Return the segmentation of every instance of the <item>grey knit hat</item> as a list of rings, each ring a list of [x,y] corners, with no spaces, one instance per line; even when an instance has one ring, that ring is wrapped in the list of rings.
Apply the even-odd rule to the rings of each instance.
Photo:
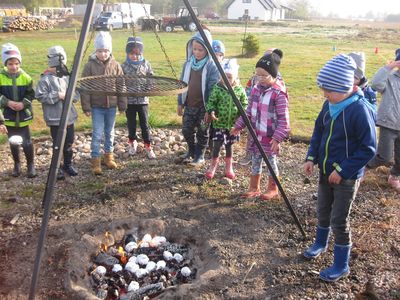
[[[355,61],[357,68],[354,73],[354,77],[358,79],[363,79],[361,78],[365,77],[365,69],[366,61],[364,52],[352,52],[347,55],[350,56]]]
[[[60,46],[53,46],[48,49],[48,56],[47,54],[48,60],[48,66],[51,67],[56,67],[62,64],[66,65],[67,61],[67,56],[65,50]]]

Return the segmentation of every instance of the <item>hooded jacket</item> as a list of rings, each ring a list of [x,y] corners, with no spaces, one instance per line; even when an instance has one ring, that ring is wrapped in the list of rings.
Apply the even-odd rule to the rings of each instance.
[[[127,59],[121,66],[123,70],[124,74],[128,75],[147,76],[152,76],[153,74],[152,68],[150,62],[144,59],[139,63],[137,64],[130,63]],[[131,105],[136,105],[149,104],[149,97],[128,97],[128,104]]]
[[[4,120],[4,125],[15,127],[24,127],[29,125],[33,121],[32,102],[34,98],[34,91],[32,87],[32,80],[30,76],[21,69],[15,74],[9,74],[5,66],[0,72],[0,108],[3,112]],[[8,107],[8,101],[10,100],[24,103],[24,108],[20,111],[15,111]]]
[[[329,102],[325,101],[321,111],[317,117],[306,160],[311,161],[318,164],[321,174],[329,176],[335,169],[343,179],[359,179],[363,174],[364,166],[374,157],[376,149],[376,136],[375,123],[373,117],[373,112],[366,104],[367,100],[363,99],[362,93],[358,92],[351,96],[359,96],[358,100],[346,107],[334,121],[329,114]]]
[[[47,126],[59,126],[63,108],[65,102],[59,98],[59,92],[65,93],[67,89],[69,81],[69,76],[64,76],[60,78],[53,73],[46,71],[41,77],[39,81],[35,91],[35,95],[38,100],[42,104],[43,116]],[[70,125],[75,123],[77,119],[78,115],[74,105],[72,105],[67,124]],[[76,103],[79,99],[75,96],[72,102]]]
[[[220,79],[220,75],[218,70],[214,62],[209,54],[207,49],[201,36],[198,31],[187,43],[186,50],[186,62],[184,63],[180,79],[185,82],[188,83],[190,79],[191,68],[191,64],[192,48],[192,42],[196,41],[202,44],[206,50],[209,57],[208,61],[206,63],[202,69],[202,79],[201,86],[203,98],[204,108],[208,100],[209,95],[212,88]],[[187,92],[178,95],[178,105],[184,105],[186,101],[187,96]],[[210,32],[204,29],[204,31],[210,44],[212,43],[212,38]]]
[[[379,69],[374,76],[371,81],[371,87],[377,91],[382,94],[381,102],[378,108],[377,119],[377,125],[388,128],[393,130],[400,131],[400,71],[394,71],[385,66]]]
[[[126,110],[127,106],[127,98],[125,97],[114,96],[98,95],[93,95],[81,93],[81,102],[82,108],[84,112],[90,112],[92,107],[107,108],[118,107],[118,110],[122,112]],[[106,61],[104,63],[98,60],[95,54],[92,54],[84,67],[82,77],[94,76],[103,75],[123,75],[123,71],[119,63],[112,56]]]

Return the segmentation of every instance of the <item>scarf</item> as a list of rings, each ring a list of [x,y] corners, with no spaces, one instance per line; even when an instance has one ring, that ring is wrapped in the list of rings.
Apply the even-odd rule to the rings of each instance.
[[[191,65],[192,70],[197,71],[203,68],[204,66],[207,62],[209,58],[208,55],[204,57],[204,58],[200,60],[196,60],[196,59],[193,54],[190,59]]]
[[[334,104],[329,103],[329,111],[332,119],[335,120],[344,109],[351,104],[359,100],[359,96],[356,94],[355,94],[350,97],[338,103]]]

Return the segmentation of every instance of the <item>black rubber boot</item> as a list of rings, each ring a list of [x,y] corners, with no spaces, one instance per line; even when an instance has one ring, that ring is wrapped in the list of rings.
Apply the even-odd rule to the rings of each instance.
[[[188,151],[182,158],[184,163],[189,163],[195,156],[195,147],[194,145],[188,144]]]
[[[16,177],[20,176],[21,172],[20,160],[19,151],[19,145],[10,145],[10,147],[12,155],[14,162],[14,167],[12,172],[12,176],[15,177]]]
[[[77,170],[72,166],[72,164],[73,150],[64,152],[64,163],[63,167],[62,167],[65,172],[66,173],[70,176],[77,176],[78,174]]]
[[[196,145],[195,153],[195,157],[193,161],[189,164],[196,167],[199,166],[203,165],[205,162],[204,153],[205,155],[205,149],[200,147],[201,146]]]
[[[65,175],[63,169],[60,167],[58,170],[57,177],[56,175],[57,180],[63,180],[65,179]]]
[[[27,144],[23,145],[23,148],[25,155],[27,163],[27,176],[28,178],[32,178],[36,177],[37,174],[34,165],[34,148],[32,142],[28,142]]]

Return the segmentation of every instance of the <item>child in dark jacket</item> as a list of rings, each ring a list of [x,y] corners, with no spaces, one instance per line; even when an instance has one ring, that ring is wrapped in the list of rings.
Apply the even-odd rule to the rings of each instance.
[[[128,105],[126,113],[128,130],[129,132],[129,147],[128,151],[130,155],[136,154],[137,150],[136,119],[136,115],[138,115],[141,129],[142,136],[145,147],[146,154],[149,159],[155,159],[156,157],[151,145],[150,129],[148,119],[149,97],[128,97]],[[142,76],[151,76],[153,73],[150,63],[143,56],[144,45],[142,39],[139,37],[129,37],[126,46],[126,59],[122,66],[124,74]]]
[[[127,103],[126,97],[101,95],[91,95],[81,93],[81,102],[82,108],[86,116],[92,116],[92,131],[91,154],[92,171],[94,175],[102,175],[100,152],[100,147],[103,135],[104,133],[104,163],[109,169],[113,169],[117,168],[113,153],[114,147],[114,128],[117,109],[121,113],[126,111]],[[89,60],[84,67],[82,77],[101,75],[123,75],[123,71],[120,65],[112,55],[112,42],[111,35],[107,32],[99,31],[95,38],[94,45],[96,50],[94,54],[90,56]]]
[[[235,175],[232,165],[233,145],[239,138],[230,134],[230,130],[235,122],[239,115],[238,110],[228,90],[223,81],[221,81],[213,87],[208,101],[206,107],[212,122],[213,128],[213,145],[212,160],[209,168],[205,174],[207,179],[211,179],[214,177],[219,161],[219,155],[221,147],[225,145],[226,154],[225,161],[225,175],[227,178],[234,179]],[[225,59],[222,63],[223,68],[235,94],[243,107],[247,108],[247,98],[245,92],[238,79],[238,72],[239,66],[236,59]]]
[[[188,42],[186,47],[187,53],[187,59],[183,66],[181,78],[184,82],[188,83],[188,88],[187,92],[183,93],[178,96],[178,102],[177,115],[183,116],[182,125],[182,133],[188,145],[188,151],[183,158],[185,162],[189,162],[194,158],[190,165],[197,166],[204,164],[204,153],[208,144],[209,130],[208,118],[205,107],[207,103],[210,91],[215,84],[219,81],[220,77],[217,67],[211,58],[208,52],[200,33],[196,33]],[[209,30],[204,30],[210,43],[212,43],[212,38]]]
[[[36,88],[35,95],[38,100],[42,103],[43,115],[47,126],[49,126],[53,143],[54,148],[58,131],[61,119],[65,96],[69,81],[69,74],[66,66],[67,58],[65,50],[60,46],[53,46],[48,49],[48,67],[42,75]],[[63,151],[64,161],[63,165],[58,170],[57,179],[61,180],[65,178],[64,172],[71,176],[75,176],[79,174],[72,164],[73,152],[72,148],[74,141],[74,123],[76,122],[78,115],[74,106],[72,104],[67,123],[66,133]],[[74,102],[79,100],[75,97]]]
[[[27,162],[27,177],[32,178],[36,176],[36,171],[34,165],[34,147],[31,139],[29,125],[33,122],[32,101],[34,98],[34,91],[32,87],[32,80],[30,76],[21,69],[22,58],[19,49],[11,43],[7,43],[2,46],[2,60],[4,67],[0,72],[0,107],[4,116],[4,125],[6,126],[8,137],[17,136],[22,137],[22,146]],[[14,167],[12,172],[12,176],[16,177],[20,176],[21,172],[19,150],[19,143],[10,143],[10,147],[14,163]]]
[[[335,234],[334,259],[333,265],[321,271],[319,276],[326,281],[335,281],[349,274],[349,262],[351,246],[351,241],[349,217],[352,203],[355,198],[365,166],[374,155],[376,147],[376,137],[374,120],[371,111],[363,99],[363,93],[353,92],[354,76],[356,65],[353,59],[346,55],[341,54],[328,61],[318,74],[317,81],[324,94],[326,100],[315,122],[315,126],[304,166],[304,171],[307,176],[311,175],[315,164],[317,163],[320,171],[318,191],[317,209],[318,225],[316,231],[315,243],[304,252],[304,256],[311,259],[317,257],[327,249],[330,230]]]

